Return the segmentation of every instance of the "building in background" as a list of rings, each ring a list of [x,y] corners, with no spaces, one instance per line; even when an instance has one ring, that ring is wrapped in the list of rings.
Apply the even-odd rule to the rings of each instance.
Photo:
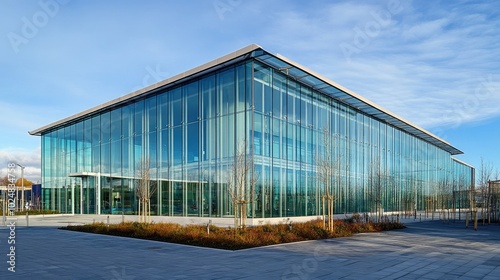
[[[246,206],[248,218],[321,216],[325,188],[318,175],[318,160],[327,153],[332,155],[333,167],[331,193],[335,196],[335,213],[387,211],[407,211],[437,209],[444,206],[458,208],[469,207],[468,191],[474,182],[474,168],[452,157],[462,152],[445,141],[322,76],[282,56],[272,54],[256,45],[251,45],[191,70],[75,115],[30,132],[41,137],[43,202],[45,208],[67,213],[90,214],[137,214],[138,205],[136,190],[139,180],[138,171],[147,162],[151,183],[158,188],[151,196],[151,211],[152,215],[212,217],[231,217],[234,212],[231,191],[228,187],[228,178],[239,150],[243,151],[253,164],[245,190],[249,194]]]

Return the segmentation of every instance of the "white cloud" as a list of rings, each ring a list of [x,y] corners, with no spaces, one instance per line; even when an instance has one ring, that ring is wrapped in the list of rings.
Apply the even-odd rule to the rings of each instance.
[[[498,68],[498,57],[500,57],[500,43],[492,30],[498,30],[500,23],[499,18],[491,15],[492,7],[469,5],[434,5],[427,10],[416,5],[403,7],[400,13],[391,17],[391,22],[370,36],[364,28],[368,22],[373,21],[373,11],[385,10],[385,5],[339,3],[323,6],[312,14],[299,11],[283,11],[277,14],[273,28],[266,33],[282,49],[290,49],[290,54],[283,54],[327,76],[361,95],[415,123],[429,129],[444,126],[458,126],[466,123],[480,121],[499,116],[500,94],[494,94],[499,91],[500,75]],[[341,43],[355,44],[353,31],[357,26],[369,41],[348,61],[338,47]]]
[[[32,181],[36,183],[41,180],[41,153],[40,148],[34,149],[36,150],[18,149],[2,148],[0,151],[0,176],[3,177],[8,174],[8,163],[16,163],[25,166],[24,174],[25,178]],[[17,166],[15,176],[20,177],[21,175],[21,169]]]
[[[449,20],[445,18],[434,20],[415,25],[411,27],[408,31],[403,33],[403,37],[412,40],[416,40],[424,38],[431,38],[438,35],[442,32],[444,27],[449,21]]]

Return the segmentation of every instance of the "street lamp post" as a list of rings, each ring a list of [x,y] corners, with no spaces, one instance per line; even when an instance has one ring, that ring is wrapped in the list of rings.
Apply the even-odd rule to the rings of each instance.
[[[25,166],[19,165],[21,164],[16,163],[20,168],[21,166],[21,175],[22,185],[21,189],[22,191],[21,196],[21,200],[20,211],[22,211],[24,206],[24,172]]]

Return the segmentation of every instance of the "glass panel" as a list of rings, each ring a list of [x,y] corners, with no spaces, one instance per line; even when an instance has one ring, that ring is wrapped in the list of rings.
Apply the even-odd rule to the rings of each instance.
[[[169,142],[170,144],[169,135],[169,131],[171,130],[165,129],[161,131],[160,142],[161,151],[160,152],[160,178],[165,179],[169,178],[168,174],[169,162],[170,162],[169,155]]]
[[[183,214],[183,186],[182,182],[174,181],[173,184],[173,215],[176,216],[182,216]]]
[[[106,112],[106,113],[101,114],[100,120],[101,122],[100,126],[101,138],[101,143],[109,143],[110,141],[111,136],[110,131],[110,112]]]
[[[171,95],[172,100],[170,104],[171,104],[171,118],[172,122],[170,123],[172,126],[176,126],[182,124],[183,119],[182,118],[183,114],[182,97],[182,93],[181,88],[177,88],[168,93]]]
[[[131,156],[134,157],[130,159],[131,161],[131,167],[134,167],[131,171],[133,176],[135,176],[140,165],[143,159],[143,144],[144,146],[143,139],[143,135],[138,135],[133,138],[133,149],[131,152]]]
[[[272,115],[277,118],[281,118],[283,117],[282,112],[282,105],[286,105],[286,101],[282,101],[282,96],[285,96],[286,90],[286,80],[285,76],[275,72],[276,73],[273,73],[273,106]],[[283,109],[285,108],[287,107],[283,107]]]
[[[187,144],[187,161],[188,163],[197,162],[199,161],[199,157],[198,148],[199,144],[198,127],[198,123],[196,123],[188,125],[187,130],[187,138],[186,136]]]
[[[123,138],[132,136],[133,134],[133,104],[122,107],[121,112],[122,110],[122,126],[121,135]]]
[[[173,164],[176,165],[181,165],[182,163],[183,139],[182,127],[177,127],[173,129],[173,148],[172,146],[173,152]]]
[[[110,214],[112,213],[111,209],[112,205],[112,201],[111,182],[109,177],[107,177],[101,176],[100,183],[101,181],[100,191],[101,191],[100,195],[101,203],[101,214]]]
[[[98,146],[100,143],[100,138],[101,134],[100,127],[100,117],[101,116],[97,115],[93,117],[91,121],[91,136],[92,146]]]
[[[187,185],[187,196],[188,216],[198,216],[199,214],[200,207],[199,203],[200,197],[198,183],[188,182]]]
[[[247,109],[247,107],[250,107],[246,103],[246,93],[245,95],[246,85],[245,83],[246,79],[245,67],[244,65],[240,65],[236,67],[236,76],[237,82],[236,80],[237,89],[236,87],[237,93],[237,111],[243,111]]]
[[[94,147],[93,146],[91,150],[92,156],[92,168],[91,172],[99,173],[100,171],[100,165],[101,161],[100,154],[100,147],[98,146]]]
[[[134,176],[133,152],[133,138],[125,138],[121,141],[122,145],[122,150],[121,148],[122,156],[122,160],[121,164],[122,170],[122,175],[125,177],[130,177]]]
[[[123,194],[122,179],[111,179],[111,198],[110,196],[111,204],[111,214],[125,214],[126,209],[124,208],[123,201]]]
[[[111,112],[111,117],[110,115],[111,120],[110,129],[110,135],[111,141],[121,140],[121,109],[116,109],[112,111]]]
[[[287,120],[290,122],[295,122],[295,116],[294,112],[295,106],[294,102],[295,100],[295,95],[296,93],[290,81],[289,84],[287,99],[287,111],[286,116],[287,114]]]
[[[110,143],[105,143],[101,145],[101,152],[100,167],[101,165],[100,172],[102,173],[109,174],[111,170],[110,169]]]
[[[157,168],[157,133],[153,132],[148,134],[148,146],[145,151],[147,151],[147,155],[149,158],[149,166],[151,170],[151,178],[156,180],[157,176],[157,172],[156,174]]]
[[[122,157],[121,145],[122,141],[115,141],[111,142],[111,154],[110,158],[111,162],[111,174],[115,176],[119,176],[121,175]]]
[[[269,68],[259,64],[255,64],[254,75],[254,102],[255,110],[259,112],[263,112],[267,114],[271,113],[272,109],[272,95],[270,83],[271,83],[270,69]]]
[[[158,119],[157,112],[157,98],[158,97],[155,96],[148,98],[145,103],[146,109],[146,120],[145,118],[147,132],[153,132],[157,130]]]
[[[216,116],[216,108],[217,102],[216,104],[215,83],[215,78],[213,75],[208,77],[201,80],[200,84],[202,99],[202,104],[201,108],[202,112],[202,119],[212,118]]]
[[[172,215],[171,210],[171,202],[172,192],[170,189],[170,183],[167,181],[160,181],[160,187],[158,191],[161,192],[161,215],[165,215],[170,216]]]
[[[234,69],[229,69],[218,74],[218,85],[220,101],[219,107],[222,115],[225,115],[230,113],[234,113],[235,109],[235,99],[236,95],[235,86],[235,78]]]
[[[139,135],[143,133],[144,131],[144,100],[142,100],[136,102],[134,108],[134,125],[133,129],[134,135]]]
[[[192,82],[184,87],[185,91],[186,109],[186,115],[187,123],[191,123],[199,120],[199,113],[198,90],[198,82]]]
[[[161,130],[162,129],[168,128],[170,122],[169,115],[169,97],[168,93],[164,93],[158,96],[158,102],[159,118],[159,122],[158,126]]]
[[[122,189],[123,199],[122,197],[123,205],[123,210],[127,215],[131,215],[136,214],[135,209],[135,195],[133,181],[129,179],[124,179],[123,182]]]

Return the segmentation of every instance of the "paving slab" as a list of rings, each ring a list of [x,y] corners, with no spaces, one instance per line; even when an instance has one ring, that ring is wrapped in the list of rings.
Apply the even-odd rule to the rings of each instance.
[[[500,268],[500,225],[480,226],[477,232],[470,228],[466,229],[463,222],[449,223],[430,221],[409,223],[407,229],[375,233],[359,234],[349,238],[309,241],[234,251],[204,248],[153,241],[66,231],[56,228],[64,225],[92,222],[93,217],[59,216],[30,220],[34,226],[17,226],[15,232],[15,272],[8,271],[9,237],[11,230],[5,226],[0,226],[0,279],[301,279],[490,279],[498,279]]]

